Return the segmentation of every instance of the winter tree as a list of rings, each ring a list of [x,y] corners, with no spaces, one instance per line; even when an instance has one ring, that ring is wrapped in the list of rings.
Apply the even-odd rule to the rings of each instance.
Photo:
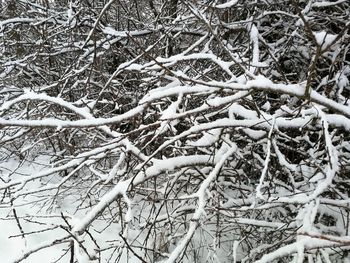
[[[0,225],[1,231],[0,262],[250,262],[350,262],[350,135],[350,84],[350,3],[346,0],[245,1],[241,0],[97,0],[8,0],[0,2]]]

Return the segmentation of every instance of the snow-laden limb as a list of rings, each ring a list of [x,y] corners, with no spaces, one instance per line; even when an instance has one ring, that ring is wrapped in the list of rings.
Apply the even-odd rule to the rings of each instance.
[[[201,184],[199,190],[194,194],[198,199],[197,206],[194,213],[188,230],[185,236],[176,247],[172,252],[168,259],[161,262],[163,263],[172,263],[179,259],[193,236],[196,230],[200,223],[201,218],[205,213],[205,207],[209,190],[209,186],[215,179],[218,175],[224,164],[231,155],[237,150],[237,145],[233,144],[222,157],[220,161],[216,164],[214,168]]]
[[[256,127],[261,128],[265,130],[270,130],[271,126],[271,122],[272,118],[268,120],[264,118],[255,119],[249,120],[232,120],[228,118],[224,118],[226,119],[222,119],[208,123],[202,124],[197,125],[178,135],[164,142],[157,150],[153,155],[159,152],[171,144],[180,139],[200,132],[220,128],[246,127]],[[276,126],[282,128],[293,128],[297,129],[306,125],[313,119],[313,116],[308,116],[310,117],[289,119],[283,118],[276,118],[275,121]]]
[[[131,179],[128,180],[119,182],[109,193],[104,195],[101,199],[86,216],[74,225],[72,231],[73,233],[77,233],[79,235],[83,234],[86,229],[109,205],[119,197],[125,196],[129,186]]]
[[[193,165],[199,165],[210,164],[212,161],[212,156],[208,155],[189,155],[185,156],[179,156],[167,159],[159,160],[153,160],[153,165],[149,167],[145,170],[145,176],[150,177],[151,177],[167,172],[171,172],[176,169]]]
[[[191,222],[188,230],[185,236],[176,247],[172,252],[168,259],[160,262],[163,263],[169,263],[174,262],[178,259],[180,258],[186,247],[191,240],[199,224],[198,222]]]
[[[103,7],[97,18],[96,18],[92,27],[92,28],[88,34],[88,36],[86,38],[83,46],[84,46],[88,43],[95,31],[103,15],[113,3],[116,0],[109,0]]]
[[[258,185],[256,188],[256,198],[264,200],[265,199],[261,191],[263,190],[261,190],[264,185],[265,178],[267,175],[268,166],[270,161],[271,151],[271,146],[272,134],[274,129],[275,121],[275,117],[273,117],[271,122],[272,122],[271,128],[268,134],[268,139],[266,148],[267,148],[266,158],[265,158],[263,170],[262,170]]]
[[[344,245],[349,246],[350,244],[350,237],[348,236],[341,237],[328,235],[324,235],[313,232],[301,231],[300,232],[299,230],[298,235],[303,235],[308,237],[320,239],[338,243],[341,245]]]
[[[4,110],[14,103],[27,99],[40,100],[47,100],[66,107],[89,119],[72,121],[64,121],[56,119],[30,120],[7,120],[0,117],[0,125],[9,126],[47,127],[67,128],[80,127],[94,127],[118,123],[131,118],[142,113],[145,109],[147,107],[145,103],[148,103],[154,100],[173,95],[187,94],[190,93],[215,91],[217,86],[234,89],[242,90],[259,89],[263,89],[275,91],[279,93],[301,96],[304,94],[303,89],[295,85],[289,85],[275,84],[263,77],[262,77],[252,81],[248,81],[246,85],[238,84],[220,85],[217,83],[213,83],[214,87],[202,86],[186,87],[176,87],[158,92],[152,92],[149,96],[144,98],[139,106],[125,113],[115,117],[105,119],[99,118],[91,118],[91,115],[83,109],[78,108],[71,104],[67,103],[60,99],[31,93],[22,96],[3,106]],[[350,107],[338,103],[326,98],[314,91],[312,91],[310,95],[310,100],[314,101],[323,106],[329,107],[344,115],[345,117],[350,118]],[[335,119],[335,124],[338,124],[337,119]],[[346,123],[343,126],[348,127]]]
[[[29,91],[23,91],[25,92],[21,95],[11,100],[9,100],[2,104],[1,108],[0,106],[0,111],[3,112],[10,109],[11,107],[12,106],[17,104],[23,101],[44,101],[56,104],[66,108],[76,113],[82,117],[87,118],[92,118],[92,115],[89,113],[87,108],[79,108],[61,98],[57,97],[52,97],[47,95],[43,93],[38,94],[34,92],[27,90]]]
[[[12,18],[4,20],[3,19],[0,23],[0,30],[3,30],[3,27],[9,24],[24,23],[31,23],[35,21],[35,20],[31,18],[19,17],[15,17],[17,18]]]
[[[252,23],[250,30],[250,37],[253,47],[252,63],[251,72],[254,73],[255,69],[254,65],[255,66],[259,64],[259,33],[257,27],[253,24]]]
[[[183,95],[181,94],[180,94],[175,102],[172,103],[167,109],[163,110],[162,115],[160,118],[160,120],[164,120],[161,124],[156,133],[155,136],[157,136],[165,132],[169,129],[173,130],[174,128],[173,126],[177,124],[176,120],[172,122],[166,121],[169,117],[170,118],[178,111],[181,104],[182,99]]]
[[[318,210],[319,204],[319,199],[318,199],[310,201],[307,205],[306,203],[303,208],[300,209],[296,218],[296,223],[301,225],[299,227],[298,232],[309,231],[314,231],[315,229],[314,223],[315,221]],[[301,263],[304,261],[305,251],[305,247],[302,241],[306,237],[297,235],[297,252],[295,256],[295,259],[297,263]]]
[[[70,242],[71,235],[66,235],[65,236],[57,238],[56,239],[42,242],[34,247],[31,248],[26,251],[20,255],[15,259],[10,262],[12,263],[17,263],[21,262],[27,258],[32,254],[46,248],[64,243],[66,243]]]
[[[296,242],[282,247],[273,252],[270,253],[265,255],[260,259],[254,262],[257,263],[267,263],[272,262],[277,259],[286,256],[293,254],[298,252],[300,246],[301,246],[308,250],[325,248],[330,247],[336,247],[340,245],[335,242],[334,242],[326,240],[307,238],[300,241]]]
[[[238,2],[238,0],[230,0],[232,1],[228,1],[225,3],[215,5],[215,8],[223,9],[225,8],[229,8],[237,4]]]
[[[314,192],[313,191],[312,195],[314,198],[318,196],[323,192],[329,187],[330,187],[334,178],[338,172],[339,170],[339,165],[338,154],[339,156],[337,149],[333,146],[331,136],[329,132],[329,126],[327,120],[327,119],[324,113],[321,109],[317,107],[320,115],[320,119],[322,123],[325,142],[326,151],[329,158],[329,162],[326,166],[324,171],[325,179],[319,181]]]
[[[229,61],[224,61],[219,58],[213,54],[207,53],[194,53],[187,55],[186,55],[184,51],[183,53],[169,58],[158,58],[154,59],[157,61],[141,66],[145,70],[151,70],[160,69],[162,68],[158,65],[161,64],[166,67],[170,67],[175,64],[184,61],[193,61],[208,60],[213,62],[219,66],[222,70],[234,79],[235,79],[235,77],[231,71],[230,68],[233,64],[233,62]],[[127,69],[135,69],[135,63],[134,65],[130,65]]]
[[[110,27],[104,27],[102,30],[103,33],[114,36],[118,37],[122,37],[124,38],[130,36],[137,36],[149,34],[153,31],[148,30],[138,31],[117,31],[114,29]]]
[[[61,129],[64,128],[75,128],[104,126],[105,125],[118,123],[131,118],[142,113],[145,107],[144,105],[141,105],[123,114],[107,119],[103,118],[85,119],[73,121],[65,120],[61,120],[52,118],[48,118],[40,120],[7,120],[0,117],[0,125],[5,126],[15,126],[38,127],[52,127]]]
[[[139,172],[135,177],[127,179],[128,180],[118,182],[113,188],[113,189],[103,196],[99,202],[93,208],[90,212],[73,227],[73,232],[80,234],[82,234],[97,217],[113,202],[118,198],[126,196],[128,189],[131,185],[134,187],[142,183],[147,180],[165,172],[171,172],[171,171],[179,168],[193,165],[206,164],[211,160],[211,156],[205,155],[201,156],[195,155],[196,156],[177,157],[169,159],[164,160],[154,161],[154,164],[150,167],[144,172]]]
[[[328,7],[341,4],[347,1],[345,0],[339,0],[337,1],[332,2],[328,1],[320,1],[312,3],[312,7]]]
[[[303,97],[305,93],[305,88],[304,84],[288,84],[274,83],[268,79],[262,76],[256,76],[256,79],[248,81],[244,84],[240,83],[225,83],[213,81],[207,82],[195,81],[200,85],[193,87],[173,88],[158,92],[152,92],[152,95],[146,96],[140,103],[150,102],[153,100],[172,95],[177,95],[181,93],[185,94],[195,92],[206,92],[215,91],[215,88],[223,88],[235,90],[258,90],[275,92],[279,94],[286,94],[299,97]],[[350,107],[346,105],[343,105],[320,94],[312,89],[309,100],[326,107],[330,108],[338,112],[348,118],[350,118]]]
[[[339,171],[338,150],[333,146],[331,138],[330,138],[328,122],[326,116],[321,109],[317,106],[315,106],[319,113],[320,119],[323,129],[323,135],[325,140],[325,144],[326,152],[329,158],[329,160],[326,166],[322,172],[325,178],[317,179],[317,183],[315,189],[312,189],[311,193],[307,194],[303,193],[298,193],[291,197],[280,197],[276,198],[271,196],[270,200],[274,200],[284,203],[296,203],[305,204],[317,198],[330,187],[334,178]]]

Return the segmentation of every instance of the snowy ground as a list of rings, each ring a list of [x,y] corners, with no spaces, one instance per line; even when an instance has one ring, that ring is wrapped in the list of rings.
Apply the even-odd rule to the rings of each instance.
[[[62,230],[58,229],[53,231],[47,231],[39,233],[36,231],[40,231],[59,223],[59,218],[52,215],[48,215],[33,203],[30,196],[15,201],[14,205],[17,206],[15,210],[10,205],[2,202],[0,206],[0,216],[1,220],[0,225],[0,245],[1,262],[12,262],[26,251],[47,240],[54,239],[56,235],[61,234]],[[40,162],[41,161],[46,161],[42,158],[38,163],[30,165],[23,165],[18,167],[19,163],[14,159],[1,164],[0,169],[1,177],[5,178],[11,174],[10,171],[17,171],[10,176],[15,177],[19,174],[23,174],[27,175],[34,174],[44,167]],[[62,253],[62,246],[55,247],[50,247],[39,252],[27,258],[24,262],[50,262],[51,260],[59,258]],[[35,234],[27,235],[24,239],[21,235],[20,225],[24,233],[37,232]],[[20,223],[18,224],[14,218],[14,210]],[[42,218],[37,216],[41,214]]]
[[[79,215],[71,216],[70,206],[70,197],[68,197],[60,203],[59,207],[55,204],[50,203],[52,200],[43,194],[39,194],[17,198],[12,205],[3,200],[0,205],[0,262],[5,263],[16,262],[16,260],[27,252],[43,244],[48,244],[62,236],[62,237],[68,234],[61,226],[67,226],[67,222],[71,222],[79,217]],[[16,160],[12,160],[1,164],[0,171],[3,180],[10,175],[12,179],[19,175],[24,176],[34,175],[44,168],[48,159],[44,157],[40,157],[30,164],[24,164],[20,166]],[[69,262],[70,252],[68,249],[69,243],[59,245],[50,246],[31,255],[21,262],[31,263],[44,262]],[[25,186],[32,189],[36,188],[34,183]],[[18,223],[14,216],[14,212],[17,215]],[[67,221],[66,223],[61,213],[62,212]],[[28,233],[23,238],[22,233]],[[10,171],[16,171],[12,174]]]
[[[68,228],[80,222],[78,221],[91,209],[88,207],[84,210],[75,210],[79,195],[74,196],[70,194],[53,202],[51,197],[55,195],[54,191],[47,193],[39,193],[17,198],[12,205],[8,202],[9,198],[4,198],[0,203],[0,263],[11,263],[22,257],[27,253],[43,245],[48,244],[48,247],[38,251],[25,258],[22,262],[29,263],[48,262],[70,262],[71,252],[69,242],[57,245],[49,245],[54,241],[70,234],[63,228]],[[102,262],[114,262],[116,257],[120,257],[120,262],[137,263],[141,261],[131,254],[122,246],[123,242],[119,236],[121,232],[120,224],[115,221],[111,222],[108,220],[96,220],[94,225],[89,228],[90,232],[102,251],[99,256]],[[31,163],[19,165],[19,161],[14,159],[0,163],[0,175],[2,180],[6,181],[6,178],[14,179],[26,176],[35,175],[44,169],[47,169],[48,158],[42,156]],[[74,250],[75,262],[83,263],[90,262],[97,262],[97,260],[89,260],[84,252],[75,241]],[[87,234],[83,234],[80,238],[88,253],[93,257],[97,248],[95,244]],[[58,178],[52,177],[40,182],[31,183],[26,185],[27,190],[39,188],[37,184],[48,184],[54,182]],[[139,232],[135,229],[128,229],[128,238],[139,238]],[[17,215],[18,223],[15,217],[14,213]],[[25,232],[25,238],[21,235]],[[13,198],[14,193],[10,194]]]

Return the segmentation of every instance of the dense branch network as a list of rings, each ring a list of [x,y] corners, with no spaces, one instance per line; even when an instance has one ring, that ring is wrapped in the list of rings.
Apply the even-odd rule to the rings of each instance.
[[[12,262],[19,262],[48,247],[61,246],[61,262],[128,262],[208,262],[327,262],[341,262],[349,255],[349,203],[350,113],[349,98],[350,54],[349,1],[186,1],[130,1],[46,1],[0,1],[0,173],[1,209],[14,209],[2,219],[13,220],[20,230],[19,237],[29,242],[31,236],[46,232],[58,233],[53,237],[36,245],[27,244],[26,249]],[[25,206],[32,206],[38,211],[33,213],[15,212]]]

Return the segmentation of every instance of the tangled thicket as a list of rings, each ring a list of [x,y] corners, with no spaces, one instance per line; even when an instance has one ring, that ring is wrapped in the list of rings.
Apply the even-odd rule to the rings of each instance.
[[[0,2],[0,170],[1,208],[12,207],[7,219],[16,221],[23,238],[36,234],[25,232],[24,222],[41,222],[45,214],[59,214],[56,228],[46,222],[48,232],[61,228],[60,236],[44,241],[34,248],[29,245],[16,262],[47,247],[63,244],[61,262],[87,259],[93,262],[197,262],[345,262],[350,244],[350,171],[350,106],[348,101],[350,68],[350,1],[292,0],[288,1],[198,0],[117,0],[103,1],[81,0],[72,1],[10,0]],[[7,170],[8,163],[16,161],[19,167],[34,163],[45,155],[46,165],[39,172],[17,173],[18,166]],[[17,215],[15,210],[27,203],[41,209],[33,214]],[[114,234],[114,239],[96,239],[102,231]],[[69,197],[70,211],[63,211],[61,204]]]

